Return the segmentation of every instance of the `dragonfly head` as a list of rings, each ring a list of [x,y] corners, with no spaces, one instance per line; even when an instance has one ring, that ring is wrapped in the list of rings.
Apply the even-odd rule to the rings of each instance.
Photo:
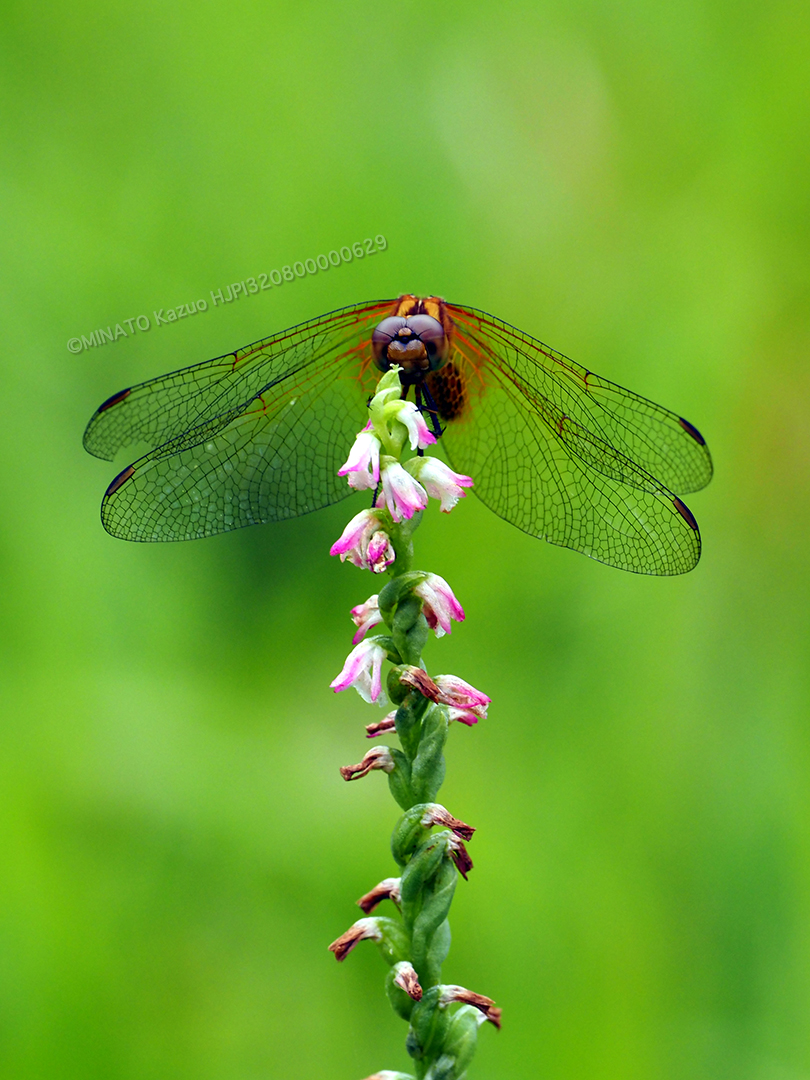
[[[395,315],[387,317],[375,328],[372,338],[372,345],[375,363],[380,370],[385,371],[395,364],[402,366],[401,381],[405,384],[419,382],[426,374],[443,366],[447,359],[449,351],[449,340],[442,323],[430,315],[420,313],[408,316]]]

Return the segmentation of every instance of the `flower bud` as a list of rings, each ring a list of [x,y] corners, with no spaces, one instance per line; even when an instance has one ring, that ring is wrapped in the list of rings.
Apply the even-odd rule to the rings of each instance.
[[[360,763],[353,765],[340,767],[340,772],[344,780],[349,781],[364,777],[372,770],[381,770],[389,774],[395,769],[395,763],[388,746],[375,746],[367,752]]]
[[[357,904],[366,914],[370,914],[384,899],[390,899],[397,905],[401,905],[400,884],[400,878],[387,878],[382,881],[369,892],[357,900]]]
[[[383,408],[388,401],[399,399],[403,390],[400,378],[401,367],[395,364],[390,367],[381,377],[378,381],[376,390],[369,404],[369,410],[373,412]]]

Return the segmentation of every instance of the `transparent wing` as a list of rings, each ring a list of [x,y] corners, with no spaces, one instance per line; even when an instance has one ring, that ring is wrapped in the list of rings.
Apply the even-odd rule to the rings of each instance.
[[[553,413],[570,418],[597,436],[606,444],[635,462],[673,492],[684,494],[701,489],[709,483],[712,475],[711,455],[700,432],[682,417],[589,371],[535,339],[483,312],[451,305],[449,309],[457,326],[459,344],[471,361],[481,365],[497,364],[511,371],[528,392],[549,405]]]
[[[635,434],[605,439],[606,419],[598,425],[578,398],[587,393],[581,381],[579,390],[567,389],[559,376],[516,348],[517,330],[505,341],[496,320],[468,309],[450,308],[457,327],[451,367],[443,377],[456,382],[456,411],[442,440],[453,466],[474,477],[476,494],[497,514],[528,533],[628,571],[659,575],[681,574],[693,568],[700,556],[700,536],[695,518],[681,500],[630,454]],[[482,322],[471,331],[463,318],[471,315]],[[625,431],[616,417],[611,422],[617,431]],[[435,388],[442,398],[441,380]],[[554,353],[547,366],[558,361]],[[635,396],[615,388],[633,400]]]
[[[127,540],[166,541],[198,538],[253,524],[292,518],[329,505],[351,495],[351,489],[337,474],[364,419],[366,401],[377,380],[372,366],[369,329],[389,307],[385,304],[368,309],[350,325],[343,321],[337,331],[318,320],[309,326],[310,339],[294,337],[295,364],[286,356],[264,356],[254,368],[243,367],[240,387],[221,385],[213,398],[214,384],[204,383],[197,396],[207,398],[211,415],[187,428],[176,419],[172,423],[181,430],[124,470],[110,485],[102,503],[102,522],[110,534]],[[162,424],[160,413],[148,413],[139,431]],[[186,416],[200,410],[200,402],[186,405]],[[258,380],[262,391],[243,402]],[[260,364],[266,369],[261,377],[254,374]],[[266,378],[269,368],[274,377],[268,386]],[[307,340],[321,342],[309,350]],[[229,400],[241,403],[225,410]]]
[[[365,303],[338,310],[256,342],[232,353],[163,375],[119,392],[103,403],[91,418],[84,435],[84,446],[93,455],[111,461],[121,448],[141,441],[158,446],[215,417],[225,417],[245,409],[254,397],[293,374],[361,345],[371,334],[371,329],[392,308],[395,300]]]

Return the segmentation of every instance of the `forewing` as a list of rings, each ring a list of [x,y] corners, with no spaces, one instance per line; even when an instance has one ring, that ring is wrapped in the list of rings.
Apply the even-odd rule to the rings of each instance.
[[[562,409],[558,402],[539,393],[536,382],[524,382],[513,366],[494,362],[463,334],[457,334],[452,360],[464,384],[465,403],[457,418],[450,421],[442,441],[455,468],[474,477],[476,494],[497,514],[526,532],[627,571],[659,575],[681,574],[693,568],[700,556],[700,536],[695,519],[681,501],[645,469]]]
[[[102,522],[111,535],[134,541],[169,541],[199,538],[250,525],[296,517],[337,502],[352,493],[344,478],[336,476],[365,417],[365,404],[376,379],[370,368],[370,347],[367,342],[317,364],[309,363],[276,381],[245,407],[194,426],[141,458],[113,480],[102,503]]]
[[[501,366],[514,373],[518,381],[534,395],[546,401],[555,413],[570,418],[651,474],[666,488],[680,495],[703,488],[713,476],[711,456],[703,438],[694,426],[676,414],[591,372],[535,339],[483,312],[458,306],[450,306],[460,346],[476,364]]]
[[[97,457],[112,460],[121,448],[141,442],[155,447],[172,440],[201,425],[236,415],[245,410],[254,397],[300,372],[329,363],[331,359],[363,346],[373,327],[392,308],[395,300],[369,302],[338,310],[256,342],[229,354],[158,377],[119,392],[102,404],[90,420],[84,435],[84,447]]]

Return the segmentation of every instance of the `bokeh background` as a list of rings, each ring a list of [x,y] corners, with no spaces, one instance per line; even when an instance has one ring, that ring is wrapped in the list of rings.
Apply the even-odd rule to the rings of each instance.
[[[0,306],[3,328],[0,650],[0,1075],[11,1080],[315,1080],[407,1067],[403,1025],[388,1010],[377,950],[362,947],[339,967],[325,948],[356,917],[355,898],[392,870],[387,842],[396,811],[380,775],[347,787],[336,769],[364,753],[368,706],[327,689],[351,642],[348,609],[371,592],[370,577],[327,556],[353,503],[297,521],[180,545],[129,545],[106,536],[97,519],[102,490],[127,458],[105,465],[82,452],[81,432],[95,405],[122,386],[212,356],[341,305],[413,290],[490,310],[603,374],[681,412],[706,432],[717,463],[713,486],[688,500],[702,527],[705,555],[694,573],[674,580],[629,576],[517,533],[470,497],[450,516],[429,515],[419,535],[419,562],[451,579],[469,619],[427,653],[431,669],[456,671],[495,699],[487,723],[451,732],[444,803],[476,826],[474,874],[457,892],[447,978],[493,996],[505,1009],[504,1031],[483,1030],[471,1076],[500,1080],[806,1080],[810,1075],[810,879],[808,642],[810,490],[808,8],[797,0],[486,3],[100,3],[2,5]],[[382,232],[388,251],[76,356],[67,339]]]

